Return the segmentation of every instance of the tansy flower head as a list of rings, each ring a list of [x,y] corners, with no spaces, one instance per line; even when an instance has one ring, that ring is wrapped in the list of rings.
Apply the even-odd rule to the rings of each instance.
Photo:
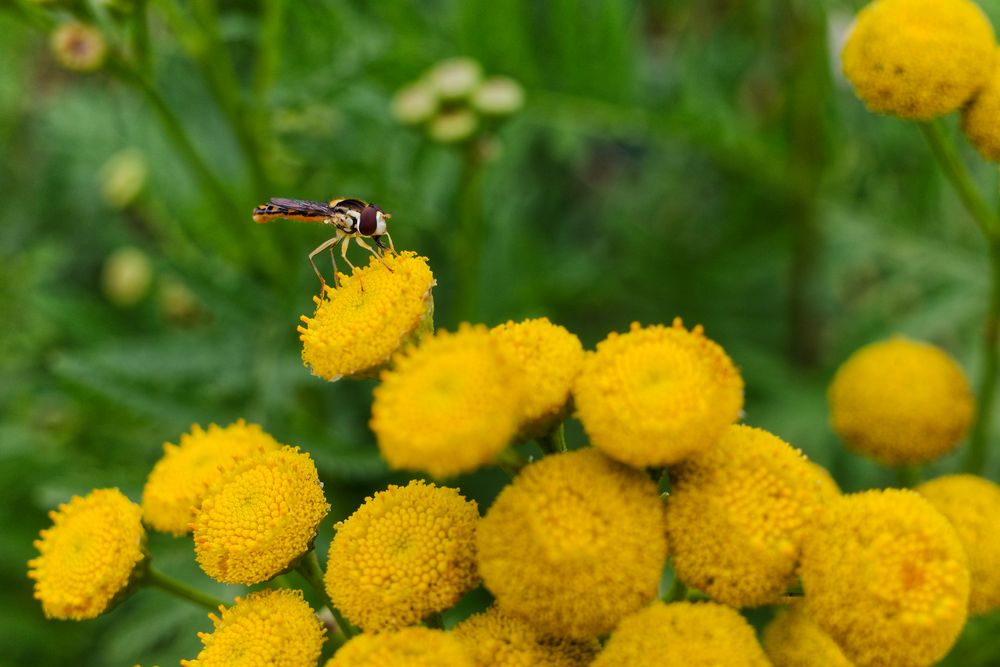
[[[806,460],[807,465],[811,482],[818,490],[820,495],[824,500],[828,500],[837,497],[841,496],[841,489],[828,470],[813,461]]]
[[[363,633],[352,638],[326,663],[325,667],[475,667],[460,641],[450,633],[421,627],[410,627],[399,630],[377,633]]]
[[[101,32],[94,27],[80,22],[72,21],[61,25],[54,30],[51,37],[51,48],[58,62],[67,69],[77,72],[92,72],[100,68],[104,63],[107,52],[107,44]]]
[[[973,100],[962,112],[962,129],[969,140],[986,159],[995,162],[1000,162],[1000,52],[997,52],[992,73],[985,86]]]
[[[456,626],[453,631],[454,635],[463,642],[476,667],[583,667],[590,664],[600,648],[597,640],[578,640],[541,635],[530,621],[505,613],[495,606],[485,612],[471,617]]]
[[[971,614],[983,614],[1000,607],[1000,488],[994,483],[978,476],[962,474],[945,476],[921,484],[916,490],[950,521],[955,529],[968,557],[971,580],[969,610]]]
[[[995,40],[992,27],[980,8],[969,0],[875,0],[858,14],[842,54],[843,70],[858,96],[870,110],[909,119],[925,120],[955,111],[969,100],[986,82],[992,68]]]
[[[572,385],[582,366],[584,355],[583,347],[578,338],[563,327],[553,324],[545,317],[516,323],[510,321],[494,328],[491,332],[505,352],[512,358],[520,373],[525,390],[522,404],[523,420],[521,435],[525,440],[544,435],[554,426],[565,417]]]
[[[658,325],[644,328],[635,323],[627,334],[612,333],[588,355],[573,390],[578,415],[592,443],[613,458],[636,467],[661,466],[675,463],[714,444],[728,425],[736,421],[743,406],[743,381],[730,359],[719,345],[705,337],[700,325],[688,332],[678,318],[670,328]]]
[[[303,325],[297,327],[303,344],[302,359],[315,375],[334,382],[344,376],[373,376],[406,341],[433,328],[433,302],[431,291],[436,282],[425,259],[408,250],[398,255],[385,255],[384,263],[372,255],[368,266],[357,270],[336,288],[326,286],[324,298],[314,297],[317,307],[313,318],[302,316]]]
[[[210,484],[223,474],[223,470],[242,458],[278,449],[281,445],[258,425],[239,421],[222,429],[213,423],[205,430],[195,424],[189,433],[181,435],[179,445],[164,444],[164,455],[155,465],[144,488],[142,497],[143,519],[155,530],[181,535],[190,531],[194,511]]]
[[[759,606],[775,601],[794,581],[804,531],[818,510],[823,496],[816,476],[801,453],[768,432],[742,425],[732,425],[715,446],[688,459],[670,472],[672,489],[666,508],[667,533],[677,574],[684,583],[702,590],[716,600],[735,607]]]
[[[731,608],[712,603],[679,603],[667,604],[657,601],[644,609],[624,619],[617,627],[602,651],[593,663],[591,667],[718,667],[768,667],[768,662],[751,627],[742,616]]]
[[[221,618],[213,614],[208,615],[214,626],[213,633],[198,633],[204,647],[195,660],[182,660],[180,664],[189,667],[224,667],[234,665],[268,665],[274,667],[299,667],[316,664],[320,657],[325,634],[325,628],[298,590],[282,589],[271,589],[251,593],[244,599],[237,598],[235,604],[228,608],[222,608]]]
[[[220,582],[250,584],[266,581],[291,567],[298,558],[310,549],[320,522],[329,510],[314,463],[308,455],[291,446],[239,461],[213,484],[204,497],[193,524],[195,548],[198,562],[207,574]]]
[[[337,525],[335,536],[331,544],[325,584],[332,601],[348,620],[364,630],[379,630],[415,624],[430,614],[448,609],[478,582],[475,561],[475,532],[479,517],[476,502],[464,499],[456,489],[440,487],[417,480],[403,487],[393,485],[369,498],[352,516]]]
[[[83,497],[76,496],[49,514],[53,524],[50,528],[42,530],[34,545],[41,554],[28,562],[28,576],[35,581],[34,597],[40,601],[47,618],[82,620],[97,617],[125,597],[131,585],[145,571],[140,565],[144,558],[146,535],[141,523],[141,509],[116,489],[97,489]]]
[[[763,646],[774,667],[853,667],[852,663],[845,657],[838,646],[802,609],[800,604],[794,604],[777,614],[765,629],[763,637]]]
[[[956,362],[943,351],[931,345],[898,336],[887,340],[870,344],[857,351],[838,369],[829,389],[829,399],[832,427],[850,448],[890,465],[927,462],[942,456],[954,448],[964,437],[974,412],[974,401],[965,375]]]
[[[662,503],[655,484],[645,474],[615,462],[593,448],[546,457],[524,468],[515,480],[500,493],[478,527],[479,572],[502,610],[528,619],[541,633],[587,639],[609,632],[621,618],[645,605],[655,597],[667,552]]]
[[[391,467],[421,470],[441,478],[473,470],[492,461],[513,439],[520,421],[521,384],[516,370],[484,327],[463,325],[456,333],[440,332],[395,357],[393,369],[382,373],[382,382],[375,390],[370,424],[382,454]]]
[[[930,666],[947,653],[965,623],[969,592],[969,576],[964,552],[954,529],[943,516],[915,492],[907,490],[883,490],[844,496],[828,503],[806,537],[803,547],[801,578],[805,593],[803,610],[837,642],[846,657],[860,667],[888,665]]]

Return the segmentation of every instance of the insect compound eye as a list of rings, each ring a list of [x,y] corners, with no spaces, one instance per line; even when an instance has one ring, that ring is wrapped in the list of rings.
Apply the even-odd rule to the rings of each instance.
[[[378,207],[372,205],[368,205],[361,212],[359,224],[359,232],[364,236],[371,236],[376,232],[378,225],[378,215],[379,211]]]

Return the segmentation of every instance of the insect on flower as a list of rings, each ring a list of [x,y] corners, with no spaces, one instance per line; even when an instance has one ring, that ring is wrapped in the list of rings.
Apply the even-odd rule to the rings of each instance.
[[[256,207],[253,212],[253,220],[258,223],[266,223],[276,219],[282,219],[331,224],[336,228],[336,235],[315,248],[308,256],[311,265],[320,281],[325,285],[325,281],[313,259],[320,252],[329,249],[334,269],[335,281],[339,280],[336,262],[333,252],[334,247],[341,242],[341,254],[352,270],[356,268],[346,256],[349,239],[354,238],[357,244],[367,250],[384,263],[383,254],[386,250],[396,254],[391,237],[386,230],[386,222],[391,216],[375,204],[352,198],[334,199],[327,203],[314,201],[280,198],[271,198],[268,203]],[[364,237],[370,238],[377,248],[370,247]],[[389,241],[388,247],[381,242],[383,236]]]

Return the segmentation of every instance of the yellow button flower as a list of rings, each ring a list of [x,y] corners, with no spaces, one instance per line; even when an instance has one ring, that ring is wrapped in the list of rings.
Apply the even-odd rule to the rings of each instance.
[[[986,479],[977,476],[964,474],[944,476],[921,484],[916,490],[950,521],[955,528],[968,557],[971,577],[971,589],[969,603],[970,614],[983,614],[1000,607],[1000,486]]]
[[[768,662],[757,640],[753,629],[742,616],[731,608],[712,603],[680,603],[666,604],[656,601],[648,607],[626,618],[620,623],[591,667],[768,667]]]
[[[440,332],[395,357],[393,369],[382,373],[382,382],[375,390],[370,424],[382,454],[391,467],[425,471],[437,477],[446,477],[473,470],[489,463],[513,440],[520,422],[521,386],[517,370],[501,352],[497,343],[484,327],[463,325],[457,333]]]
[[[460,642],[453,634],[422,627],[410,627],[399,630],[377,633],[364,633],[356,636],[349,641],[326,663],[325,667],[476,667]]]
[[[116,489],[97,489],[83,497],[76,496],[48,514],[54,525],[40,532],[40,538],[33,543],[40,555],[28,562],[28,576],[35,581],[34,597],[39,600],[46,618],[81,620],[94,618],[108,610],[127,595],[131,585],[143,572],[146,535],[141,523],[141,509]]]
[[[258,425],[239,421],[222,429],[213,423],[205,431],[198,425],[193,426],[190,433],[182,434],[178,445],[164,444],[164,455],[156,464],[150,474],[143,491],[142,501],[143,517],[146,523],[155,530],[181,535],[190,532],[194,511],[210,484],[221,476],[224,469],[240,459],[267,451],[277,450],[281,445]]]
[[[578,338],[563,327],[553,324],[546,318],[524,320],[518,324],[510,321],[493,329],[491,333],[500,343],[502,348],[514,361],[521,375],[525,391],[522,405],[524,422],[521,427],[521,439],[531,439],[545,435],[566,416],[572,385],[582,366],[584,357],[583,347]]]
[[[198,633],[204,647],[195,660],[181,660],[181,665],[188,667],[229,667],[237,665],[267,665],[271,667],[295,667],[314,666],[319,660],[325,636],[325,629],[299,590],[271,589],[250,593],[245,599],[237,598],[233,606],[221,609],[221,618],[210,613],[214,628],[213,633]]]
[[[338,524],[330,549],[325,584],[333,603],[351,623],[365,630],[379,630],[415,624],[432,613],[447,610],[478,583],[475,559],[475,532],[479,517],[476,502],[466,500],[457,490],[415,480],[403,487],[393,485],[369,498],[351,517]]]
[[[433,329],[433,310],[432,287],[436,284],[426,259],[407,250],[395,256],[385,255],[385,265],[372,255],[369,265],[344,278],[338,288],[326,286],[324,298],[314,297],[317,307],[313,318],[302,316],[303,324],[297,327],[303,344],[302,359],[314,374],[329,381],[335,381],[344,376],[371,377],[387,364],[393,353],[409,340]]]
[[[266,581],[288,569],[301,556],[311,548],[319,524],[329,510],[315,466],[308,454],[298,452],[298,448],[285,448],[240,461],[215,482],[205,496],[193,524],[195,549],[198,562],[207,574],[220,582],[250,584]]]
[[[998,51],[992,73],[985,86],[976,97],[962,112],[962,129],[972,145],[988,160],[1000,163],[1000,51]]]
[[[846,657],[860,667],[888,665],[924,666],[933,664],[948,652],[965,623],[969,592],[969,575],[964,551],[953,526],[922,497],[910,490],[884,490],[848,495],[827,504],[819,519],[808,533],[803,548],[801,579],[805,593],[803,609],[837,642]]]
[[[843,50],[843,70],[858,96],[870,110],[909,119],[925,120],[957,110],[985,85],[992,68],[995,39],[989,20],[975,3],[968,0],[874,0],[859,13]]]
[[[645,474],[615,462],[591,448],[546,457],[524,468],[515,480],[500,493],[478,527],[479,573],[503,610],[526,618],[542,633],[588,640],[611,630],[621,618],[645,605],[655,597],[667,552],[662,503],[655,484]]]
[[[728,426],[737,420],[743,405],[743,381],[732,362],[721,347],[704,336],[700,325],[688,332],[677,318],[671,327],[655,326],[643,328],[634,323],[627,334],[612,333],[597,346],[596,352],[588,354],[573,391],[578,415],[592,443],[613,458],[636,467],[671,465],[714,444]]]
[[[541,635],[530,621],[505,613],[494,605],[484,613],[474,615],[456,626],[453,631],[454,635],[463,642],[467,651],[472,657],[475,667],[583,667],[590,664],[601,647],[596,640],[578,640]]]
[[[848,447],[886,464],[893,465],[929,462],[951,451],[964,437],[974,413],[974,401],[967,379],[959,365],[943,351],[929,344],[897,336],[890,339],[870,344],[855,352],[837,371],[828,392],[832,426]]]
[[[777,437],[763,430],[733,424],[715,446],[689,459],[670,471],[672,489],[666,506],[667,532],[677,575],[684,583],[703,591],[717,601],[736,607],[749,607],[772,603],[793,584],[804,532],[820,508],[823,496],[817,477],[802,454]]]
[[[797,603],[778,613],[765,629],[763,637],[763,646],[774,667],[855,667],[845,656],[836,643],[802,610],[801,605]]]

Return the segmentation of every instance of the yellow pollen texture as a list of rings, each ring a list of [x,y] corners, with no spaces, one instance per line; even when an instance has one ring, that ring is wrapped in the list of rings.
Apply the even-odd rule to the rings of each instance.
[[[531,622],[505,613],[495,606],[485,612],[472,616],[454,627],[453,633],[463,644],[473,659],[475,667],[582,667],[589,665],[600,649],[600,644],[595,640],[578,640],[541,635]]]
[[[965,623],[969,594],[969,576],[965,554],[955,530],[934,507],[914,491],[893,489],[848,495],[829,503],[821,516],[808,533],[803,549],[801,578],[805,594],[803,611],[837,642],[846,657],[860,667],[894,665],[916,667],[933,664],[948,652]]]
[[[475,556],[475,534],[479,516],[476,503],[465,499],[458,491],[417,480],[403,487],[393,485],[369,498],[351,517],[338,524],[330,549],[325,584],[332,601],[350,622],[365,630],[392,629],[415,624],[432,613],[447,610],[478,583]]]
[[[432,328],[433,302],[431,292],[435,281],[425,258],[407,250],[396,256],[386,255],[383,262],[370,256],[369,265],[344,278],[339,287],[326,286],[323,298],[315,297],[316,311],[312,318],[304,316],[298,329],[303,346],[302,359],[314,374],[329,381],[335,381],[344,376],[373,376],[408,339]]]
[[[962,112],[962,129],[970,142],[984,158],[993,162],[1000,162],[1000,49],[995,57],[995,64],[989,79],[985,86],[976,97]]]
[[[502,491],[480,523],[477,539],[480,574],[502,610],[529,620],[541,633],[587,640],[610,631],[622,617],[642,607],[655,597],[667,552],[662,503],[656,487],[647,475],[615,462],[593,448],[546,457],[524,468],[515,480]]]
[[[802,609],[800,604],[794,604],[778,613],[765,629],[763,637],[763,646],[774,667],[854,667],[837,645]]]
[[[141,523],[141,509],[116,489],[97,489],[83,497],[76,496],[49,514],[53,526],[40,531],[40,538],[33,543],[40,555],[28,562],[28,576],[35,581],[34,597],[41,602],[46,618],[81,620],[94,618],[105,612],[128,587],[137,567],[144,558],[145,532]]]
[[[452,633],[421,627],[410,627],[399,630],[376,633],[363,633],[352,638],[326,663],[325,667],[476,667],[463,645]]]
[[[308,454],[298,452],[298,448],[285,447],[280,450],[240,461],[214,484],[204,498],[193,524],[196,557],[203,570],[216,580],[226,583],[254,584],[266,581],[285,570],[311,547],[319,524],[329,510],[315,466]]]
[[[635,323],[627,334],[613,333],[586,356],[583,368],[575,383],[573,392],[577,413],[592,443],[609,456],[635,467],[671,465],[714,444],[726,427],[737,420],[743,405],[743,381],[731,360],[721,347],[704,336],[700,325],[688,332],[678,318],[670,327],[660,326],[642,327]]]

